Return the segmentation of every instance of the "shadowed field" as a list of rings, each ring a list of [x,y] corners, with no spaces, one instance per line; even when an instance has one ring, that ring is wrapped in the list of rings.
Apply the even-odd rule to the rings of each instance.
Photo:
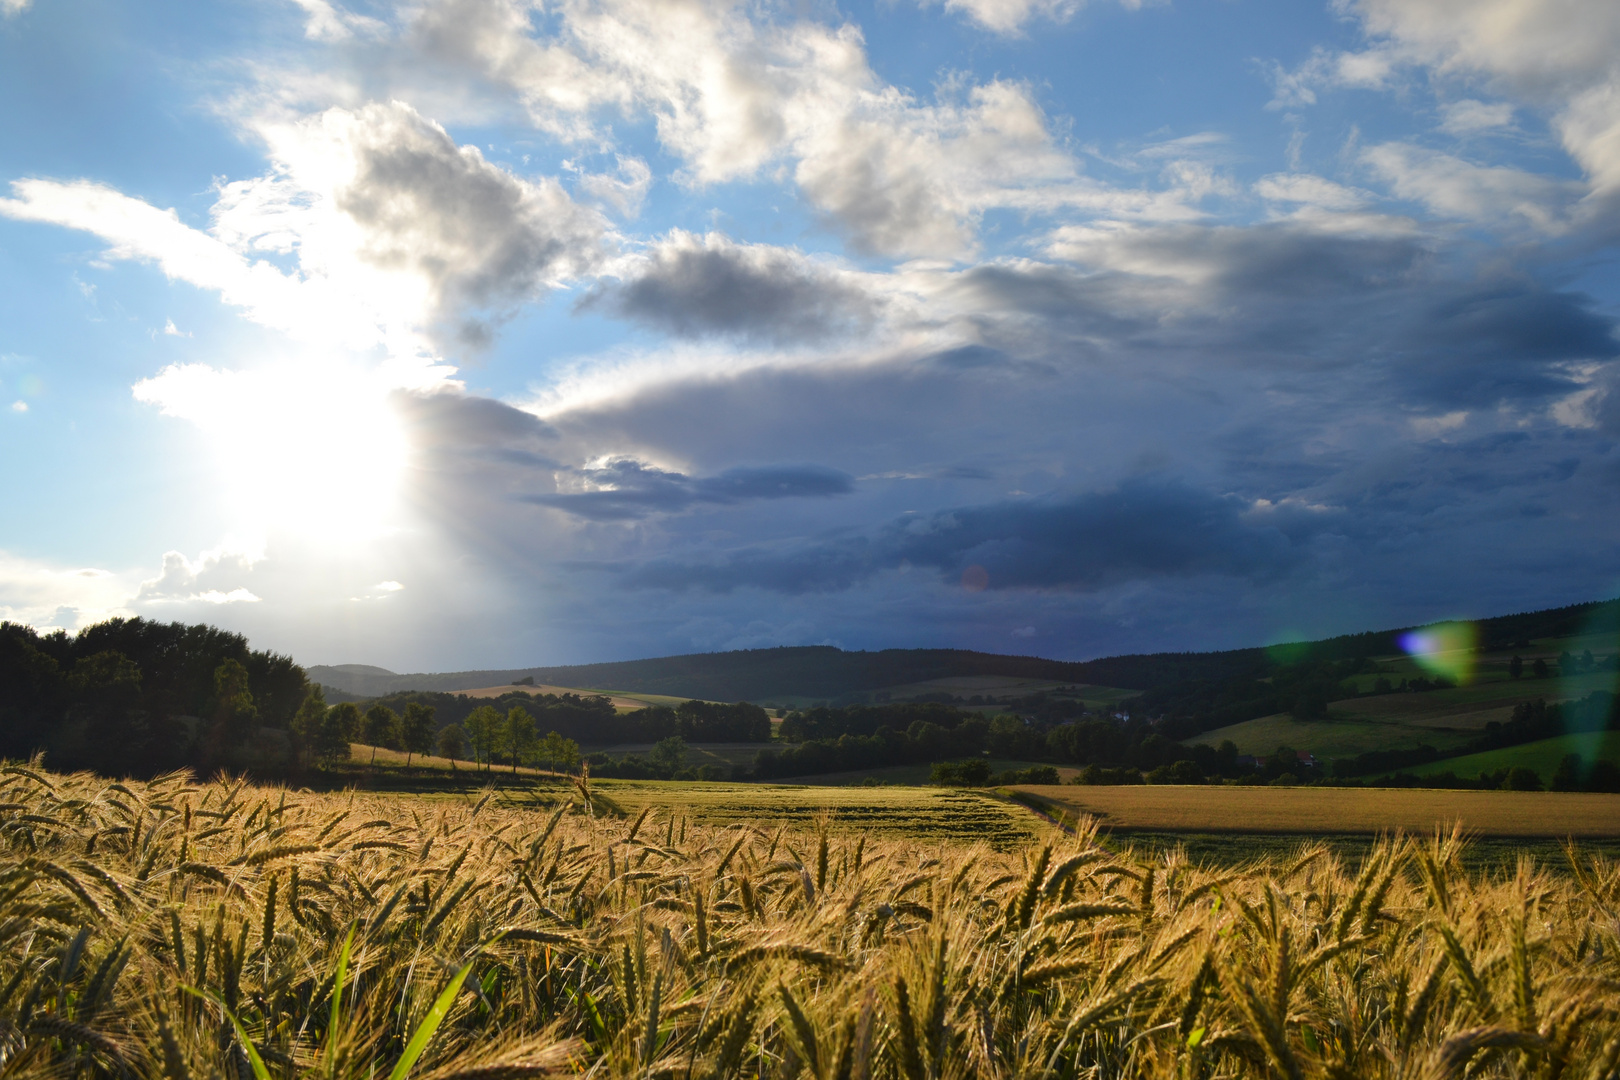
[[[1074,816],[1095,815],[1108,830],[1205,833],[1373,834],[1399,831],[1426,836],[1459,824],[1470,833],[1491,837],[1620,838],[1620,795],[1585,793],[1352,788],[1208,786],[1153,786],[1035,786],[1016,788]]]

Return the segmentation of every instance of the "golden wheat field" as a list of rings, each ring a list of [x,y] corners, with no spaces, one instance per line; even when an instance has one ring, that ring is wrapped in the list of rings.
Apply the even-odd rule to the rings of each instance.
[[[1463,871],[1455,836],[1381,842],[1356,864],[1307,846],[1287,859],[1217,871],[1172,853],[1147,860],[1098,848],[1088,827],[1007,849],[809,828],[697,825],[674,806],[621,817],[585,783],[545,810],[492,791],[463,801],[304,793],[179,775],[125,784],[13,764],[0,771],[0,1072],[7,1077],[137,1077],[508,1078],[542,1076],[916,1080],[976,1077],[1614,1077],[1620,1058],[1620,870],[1574,851],[1564,863],[1483,876]]]
[[[1620,836],[1620,795],[1597,793],[1307,787],[1138,785],[1134,786],[1028,786],[1017,788],[1051,809],[1074,817],[1095,816],[1106,828],[1209,832],[1354,833],[1406,832],[1425,834],[1459,825],[1470,833],[1500,837],[1612,838]]]

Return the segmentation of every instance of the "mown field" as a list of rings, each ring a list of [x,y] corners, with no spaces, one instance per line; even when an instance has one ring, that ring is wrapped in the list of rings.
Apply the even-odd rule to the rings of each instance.
[[[1382,842],[1354,861],[1311,845],[1237,868],[1196,866],[1174,852],[1145,858],[1099,848],[1091,831],[1043,834],[1010,849],[757,822],[707,825],[684,806],[649,801],[634,816],[619,817],[586,788],[544,809],[494,792],[460,799],[314,794],[177,776],[125,784],[10,765],[0,776],[0,1069],[6,1076],[495,1080],[522,1077],[909,1080],[954,1078],[1413,1077],[1612,1077],[1620,1050],[1620,869],[1578,852],[1566,864],[1470,874],[1457,839]]]
[[[1373,834],[1400,831],[1423,836],[1458,825],[1473,834],[1497,837],[1620,838],[1620,795],[1593,793],[1306,787],[1190,786],[1033,786],[1016,788],[1076,817],[1091,815],[1106,829],[1196,833]]]

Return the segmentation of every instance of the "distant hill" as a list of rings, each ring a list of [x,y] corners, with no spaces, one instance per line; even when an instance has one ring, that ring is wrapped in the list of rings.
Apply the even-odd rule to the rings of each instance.
[[[1252,648],[1218,652],[1138,654],[1075,662],[947,649],[897,649],[851,652],[828,646],[804,646],[697,654],[597,664],[441,673],[398,674],[370,665],[310,666],[309,678],[347,694],[369,697],[409,690],[453,691],[507,684],[529,677],[542,684],[733,701],[768,701],[777,696],[834,699],[911,683],[961,676],[999,676],[1107,686],[1148,691],[1190,682],[1258,677],[1266,671],[1278,649]],[[1478,620],[1482,643],[1493,648],[1507,648],[1522,640],[1570,636],[1595,623],[1620,624],[1620,600],[1608,600]],[[1335,660],[1400,652],[1398,638],[1412,627],[1347,635],[1285,647],[1289,658]]]

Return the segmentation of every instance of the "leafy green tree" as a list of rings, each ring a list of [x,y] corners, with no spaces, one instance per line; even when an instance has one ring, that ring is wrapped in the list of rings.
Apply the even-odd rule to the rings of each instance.
[[[210,764],[220,762],[230,750],[250,742],[259,717],[249,686],[249,673],[243,664],[232,658],[225,658],[215,668],[213,674],[213,689],[210,726],[206,739],[204,753]]]
[[[456,760],[463,755],[464,732],[459,724],[450,724],[438,732],[437,739],[437,748],[440,756],[450,760],[453,768]]]
[[[322,759],[324,765],[350,758],[350,744],[354,742],[360,733],[363,721],[362,713],[354,703],[341,703],[328,710],[323,726],[322,744],[323,750]]]
[[[408,755],[406,766],[410,766],[411,756],[417,753],[427,754],[433,747],[435,731],[434,719],[435,711],[432,707],[413,701],[408,703],[401,721],[401,734],[404,747]]]
[[[473,710],[462,723],[466,738],[475,763],[482,763],[487,767],[499,739],[502,720],[500,713],[492,706],[484,705]]]
[[[375,763],[375,753],[378,748],[398,749],[401,738],[401,724],[399,716],[390,708],[384,705],[378,704],[367,710],[362,719],[360,741],[372,747],[371,764]]]
[[[321,688],[316,684],[309,692],[293,720],[295,743],[300,756],[306,763],[322,766],[328,766],[350,757],[350,740],[360,721],[360,713],[354,704],[347,703],[327,708]]]
[[[513,773],[516,774],[521,760],[532,751],[536,741],[536,726],[534,717],[521,706],[513,706],[508,712],[503,730],[505,745],[511,755]]]
[[[84,756],[101,772],[121,774],[145,756],[148,731],[144,716],[139,709],[142,675],[138,665],[117,651],[108,650],[80,659],[66,678],[72,701],[70,715],[83,723]]]
[[[656,743],[649,754],[649,759],[654,768],[662,775],[672,775],[680,770],[684,765],[687,749],[687,742],[679,735],[666,738]]]
[[[311,686],[291,721],[290,732],[295,756],[300,763],[305,765],[314,764],[318,759],[316,748],[320,741],[326,714],[328,710],[321,685],[317,683]]]
[[[1515,766],[1508,770],[1507,776],[1501,785],[1502,790],[1519,791],[1539,791],[1543,789],[1542,783],[1538,774],[1533,770],[1524,766]]]
[[[1511,679],[1516,680],[1521,679],[1524,668],[1523,658],[1516,654],[1511,657],[1508,669],[1509,673]]]
[[[569,772],[580,761],[580,752],[578,743],[551,730],[540,742],[540,755],[545,758],[551,771],[556,772],[559,766]]]

